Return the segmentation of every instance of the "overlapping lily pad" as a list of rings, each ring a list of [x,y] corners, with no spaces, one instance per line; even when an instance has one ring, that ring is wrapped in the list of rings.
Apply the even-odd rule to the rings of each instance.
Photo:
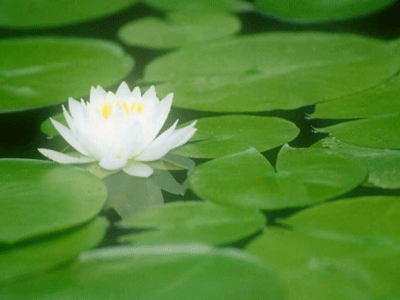
[[[104,87],[120,82],[132,69],[134,63],[132,58],[124,52],[120,46],[107,41],[89,39],[42,37],[14,38],[0,41],[0,51],[2,55],[0,59],[0,111],[11,111],[35,108],[48,105],[52,105],[67,101],[68,97],[76,97],[89,95],[90,87],[100,85]]]
[[[0,203],[2,214],[0,221],[0,243],[13,243],[39,235],[51,233],[84,223],[98,214],[106,201],[106,190],[104,184],[95,176],[81,169],[69,166],[64,166],[44,161],[17,159],[1,159],[0,164],[0,171],[2,178],[0,185]]]
[[[5,300],[56,299],[130,299],[134,298],[149,299],[172,299],[177,300],[190,298],[195,300],[206,299],[212,300],[229,299],[279,300],[283,299],[281,286],[275,275],[267,269],[258,261],[242,252],[235,250],[220,250],[196,244],[181,245],[162,245],[155,247],[119,247],[93,251],[83,255],[78,263],[52,273],[29,280],[16,283],[0,288],[1,298]]]
[[[227,155],[247,150],[250,146],[261,152],[271,149],[289,142],[295,138],[299,132],[299,130],[296,125],[283,119],[272,117],[263,117],[239,115],[204,118],[198,120],[196,126],[197,130],[190,143],[184,145],[173,151],[173,153],[198,158],[213,158]]]
[[[133,21],[126,24],[121,27],[118,32],[119,38],[128,45],[136,45],[144,47],[164,49],[181,47],[181,46],[218,39],[232,35],[239,31],[241,27],[240,21],[236,16],[224,13],[200,13],[196,11],[185,12],[179,11],[168,14],[166,20],[159,19],[154,17],[149,17]]]
[[[223,244],[235,241],[248,236],[258,231],[266,222],[264,215],[256,210],[246,210],[217,205],[209,203],[190,201],[184,202],[177,202],[156,207],[135,215],[128,219],[123,220],[122,225],[126,227],[143,228],[149,228],[153,230],[137,234],[131,234],[121,237],[120,240],[138,243],[157,243],[201,242],[217,244]]]
[[[394,111],[394,114],[378,116],[360,120],[350,121],[331,126],[318,129],[319,131],[327,133],[346,143],[364,147],[387,149],[400,149],[400,135],[398,134],[400,130],[400,113]]]
[[[211,0],[170,0],[166,1],[152,0],[144,0],[145,3],[158,9],[166,10],[193,11],[199,12],[206,11],[216,12],[223,11],[239,11],[252,9],[253,7],[250,3],[240,0],[221,0],[217,1]]]
[[[283,1],[279,0],[258,0],[256,4],[260,9],[266,12],[282,18],[288,18],[303,22],[306,21],[330,21],[353,18],[371,13],[382,9],[396,2],[396,0],[370,0],[362,1],[356,0],[336,1],[314,0],[287,0]]]
[[[145,69],[144,81],[150,84],[157,83],[157,91],[166,94],[173,90],[175,94],[174,105],[185,108],[210,111],[233,112],[259,111],[279,109],[292,109],[349,95],[376,85],[393,75],[399,68],[397,59],[392,55],[392,51],[384,42],[356,35],[307,32],[308,33],[274,33],[249,35],[205,44],[201,46],[184,48],[154,60]],[[358,76],[361,69],[364,76]]]
[[[335,138],[326,138],[313,145],[315,147],[320,147],[351,155],[363,161],[368,166],[368,179],[365,184],[388,189],[400,189],[400,151],[384,149],[376,149],[356,146],[344,143]]]
[[[265,209],[277,209],[302,206],[336,197],[354,188],[365,180],[367,176],[367,170],[365,166],[356,161],[351,157],[343,155],[324,149],[297,149],[284,146],[278,155],[276,171],[271,165],[261,154],[254,149],[216,159],[199,166],[189,175],[188,182],[190,188],[201,197],[219,203]]]
[[[6,283],[10,280],[23,276],[53,268],[61,264],[69,261],[78,256],[78,254],[99,244],[103,238],[107,227],[105,221],[98,218],[83,227],[67,233],[31,244],[25,245],[20,245],[7,250],[0,251],[0,263],[2,270],[0,274],[0,281],[5,281]]]
[[[98,18],[107,15],[112,14],[129,6],[138,1],[136,0],[114,0],[112,5],[106,0],[93,0],[89,1],[73,0],[65,0],[61,3],[51,0],[14,0],[10,1],[2,2],[0,13],[0,26],[13,27],[50,27],[57,26],[85,21]]]

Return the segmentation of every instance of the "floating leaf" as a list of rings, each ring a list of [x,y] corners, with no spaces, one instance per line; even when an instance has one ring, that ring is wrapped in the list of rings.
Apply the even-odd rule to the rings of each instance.
[[[367,165],[369,174],[366,184],[387,189],[400,189],[400,151],[397,151],[385,149],[377,149],[361,147],[356,146],[344,143],[335,138],[326,138],[313,145],[315,147],[320,147],[325,148],[342,153],[354,156],[354,157],[359,159]]]
[[[165,55],[152,61],[145,69],[144,81],[150,84],[157,83],[157,91],[166,94],[174,90],[174,105],[188,109],[227,112],[244,112],[280,109],[292,109],[349,95],[376,85],[393,75],[399,68],[398,59],[392,55],[392,50],[386,43],[369,38],[353,35],[309,32],[305,33],[274,33],[250,35],[209,43],[194,47],[187,47]],[[361,69],[364,76],[358,76]]]
[[[131,234],[122,236],[120,240],[138,243],[162,243],[168,242],[172,243],[187,242],[201,242],[217,244],[224,244],[232,242],[248,236],[258,231],[266,222],[264,215],[256,210],[246,210],[217,205],[209,203],[190,201],[178,202],[152,208],[144,212],[135,215],[128,219],[123,220],[122,225],[126,227],[145,228],[153,228],[153,230],[137,234]]]
[[[23,275],[27,275],[53,268],[71,260],[76,257],[82,252],[99,244],[104,237],[107,227],[104,221],[98,218],[87,225],[69,232],[44,240],[25,245],[18,245],[12,248],[0,251],[0,263],[2,270],[0,274],[0,281],[7,281],[18,278]]]
[[[130,299],[139,297],[143,300],[157,299],[161,300],[172,299],[177,300],[190,298],[194,300],[207,299],[213,300],[227,299],[278,300],[282,299],[282,292],[280,284],[275,275],[268,270],[257,260],[237,250],[221,250],[195,244],[185,245],[162,245],[154,247],[118,247],[88,252],[79,262],[68,267],[33,279],[19,282],[0,288],[0,293],[2,300],[59,299]]]
[[[99,85],[106,87],[121,81],[132,69],[134,63],[132,58],[126,54],[120,46],[107,41],[88,39],[43,37],[31,38],[13,38],[0,41],[0,51],[2,55],[0,59],[0,76],[1,80],[0,95],[0,111],[11,111],[35,108],[48,105],[52,105],[67,101],[68,97],[76,97],[88,95],[91,86]]]
[[[293,19],[300,22],[309,21],[317,22],[320,21],[330,21],[354,18],[381,10],[386,7],[396,2],[396,0],[355,0],[337,1],[315,0],[287,0],[283,1],[279,0],[258,0],[256,3],[257,7],[266,12],[281,18],[286,18]]]
[[[137,0],[114,0],[112,5],[106,0],[93,0],[89,1],[71,0],[63,0],[62,4],[56,1],[48,0],[14,0],[11,2],[2,2],[0,13],[0,25],[8,27],[50,27],[57,26],[91,20],[115,13],[137,2]]]
[[[0,171],[2,179],[0,183],[0,206],[2,210],[2,216],[0,220],[0,243],[14,243],[38,235],[42,235],[69,228],[86,222],[98,214],[104,205],[106,198],[106,188],[100,179],[81,169],[74,167],[61,165],[44,161],[19,159],[0,159]]]
[[[209,12],[234,11],[250,10],[254,7],[249,3],[245,1],[239,0],[220,0],[216,1],[212,0],[170,0],[166,1],[152,0],[144,0],[145,3],[156,8],[164,10],[190,11],[200,12],[204,11]]]
[[[264,157],[254,149],[216,159],[199,166],[189,175],[188,182],[189,186],[196,194],[205,199],[224,204],[266,209],[278,209],[290,207],[304,206],[313,203],[322,201],[336,197],[354,188],[365,180],[367,173],[366,167],[348,156],[344,156],[324,149],[297,149],[284,146],[278,155],[276,171]]]
[[[337,138],[346,143],[364,147],[387,149],[400,149],[400,135],[398,134],[400,130],[400,113],[395,113],[395,114],[379,116],[354,121],[350,121],[331,126],[318,129],[319,131],[328,133],[332,136]]]
[[[209,40],[219,39],[234,34],[240,30],[241,26],[240,20],[236,16],[225,13],[212,13],[208,12],[200,13],[196,11],[178,11],[168,14],[166,21],[153,17],[149,17],[137,20],[127,23],[120,28],[118,32],[119,38],[125,43],[129,45],[136,45],[144,47],[164,49],[181,47],[190,44],[208,41]]]
[[[318,104],[317,105],[313,114],[312,117],[316,118],[337,119],[341,119],[362,118],[390,114],[400,110],[400,75],[388,80],[373,88],[345,97],[340,98],[335,100]]]
[[[192,138],[193,143],[186,144],[172,151],[174,153],[199,158],[213,158],[244,151],[250,147],[253,147],[261,152],[271,149],[291,141],[296,137],[299,131],[295,124],[280,118],[270,117],[263,117],[239,115],[234,115],[230,116],[226,116],[205,118],[199,119],[196,125],[197,131]]]

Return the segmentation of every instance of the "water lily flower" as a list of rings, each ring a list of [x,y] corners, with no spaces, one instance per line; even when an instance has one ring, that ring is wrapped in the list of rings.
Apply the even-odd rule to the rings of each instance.
[[[171,150],[184,144],[192,137],[196,130],[194,126],[196,121],[183,128],[176,129],[178,120],[168,129],[159,135],[159,133],[169,114],[172,102],[173,94],[169,94],[161,101],[157,98],[154,86],[150,87],[142,96],[138,86],[131,91],[126,83],[122,82],[115,94],[111,92],[107,92],[99,86],[90,90],[90,102],[79,102],[69,97],[69,113],[63,105],[63,112],[69,128],[51,118],[54,126],[61,135],[77,152],[63,153],[47,149],[38,149],[43,155],[52,160],[64,164],[86,163],[98,161],[102,168],[108,170],[117,170],[121,169],[128,174],[141,177],[147,177],[151,175],[153,170],[146,162],[160,159]]]

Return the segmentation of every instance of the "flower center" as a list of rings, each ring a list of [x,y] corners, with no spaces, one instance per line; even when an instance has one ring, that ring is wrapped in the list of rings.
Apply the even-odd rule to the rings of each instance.
[[[98,110],[102,117],[106,120],[110,117],[110,116],[118,107],[122,106],[123,109],[126,114],[126,115],[130,115],[133,112],[137,112],[135,113],[140,114],[143,110],[143,104],[140,102],[135,102],[129,103],[125,100],[121,102],[122,101],[118,98],[114,105],[109,101],[106,102],[102,104]]]

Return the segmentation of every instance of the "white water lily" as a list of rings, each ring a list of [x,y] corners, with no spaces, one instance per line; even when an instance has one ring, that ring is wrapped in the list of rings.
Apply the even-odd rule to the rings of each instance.
[[[196,131],[194,127],[196,121],[182,129],[176,129],[177,121],[167,130],[158,135],[168,116],[172,103],[173,93],[169,94],[161,101],[157,98],[154,86],[150,87],[142,96],[138,86],[131,91],[126,83],[122,82],[115,94],[111,92],[107,92],[99,86],[90,90],[90,102],[79,102],[69,97],[69,113],[63,105],[64,115],[69,128],[56,121],[51,119],[54,126],[61,135],[77,152],[63,153],[47,149],[38,149],[43,155],[54,161],[65,164],[86,163],[98,161],[102,168],[108,170],[116,170],[121,169],[128,174],[141,177],[149,177],[154,170],[144,162],[159,160],[171,150],[186,143]]]

